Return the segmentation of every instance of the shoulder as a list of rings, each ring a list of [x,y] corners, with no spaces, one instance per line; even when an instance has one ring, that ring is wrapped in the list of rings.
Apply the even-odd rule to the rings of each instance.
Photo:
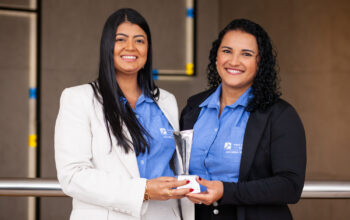
[[[85,84],[76,86],[72,87],[69,87],[64,89],[61,95],[60,101],[60,105],[85,105],[88,103],[93,102],[95,95],[94,97],[94,92],[92,86],[89,84]]]
[[[262,114],[266,116],[264,117],[268,117],[270,121],[274,124],[293,124],[297,123],[301,125],[302,125],[301,119],[296,110],[290,103],[283,99],[279,98],[276,102],[269,107],[265,112],[261,113],[254,113],[258,115]]]
[[[169,103],[173,104],[177,106],[177,104],[175,96],[171,93],[163,89],[159,88],[159,98],[157,102],[160,103]]]
[[[175,96],[171,93],[166,90],[165,90],[161,88],[159,88],[159,99],[163,99],[164,101],[164,99],[175,98]]]
[[[216,88],[212,88],[207,90],[206,90],[196,94],[188,98],[187,102],[187,106],[192,107],[196,107],[198,106],[204,101],[214,92],[215,92]]]
[[[187,100],[187,104],[184,108],[181,113],[180,122],[180,126],[181,130],[183,130],[192,129],[199,115],[200,111],[199,105],[211,95],[216,89],[217,88],[213,88],[199,93],[192,96]]]
[[[281,98],[280,98],[272,105],[270,106],[272,114],[276,116],[280,115],[284,113],[290,114],[292,113],[297,114],[295,109],[290,103],[285,100]]]
[[[267,109],[263,110],[256,110],[250,113],[256,114],[271,115],[271,114],[276,115],[278,115],[286,110],[293,110],[295,111],[294,107],[289,103],[285,100],[281,98],[278,98],[274,103],[270,105]]]
[[[271,105],[265,110],[264,111],[258,110],[254,111],[250,113],[251,116],[249,120],[252,124],[254,121],[254,124],[259,123],[265,124],[266,123],[272,123],[272,125],[280,126],[282,124],[288,124],[292,126],[293,124],[297,124],[302,125],[301,119],[300,118],[297,112],[293,106],[289,103],[283,99],[279,98],[276,102]]]
[[[81,95],[84,96],[89,95],[93,95],[93,90],[91,85],[89,84],[82,84],[84,85],[80,85],[72,87],[65,88],[62,93],[62,96],[77,96]]]
[[[293,108],[293,107],[290,103],[285,100],[281,98],[279,98],[271,107],[274,109],[280,109]]]
[[[181,115],[183,116],[189,113],[191,113],[195,112],[196,117],[199,115],[197,114],[200,110],[199,105],[204,101],[214,92],[215,92],[216,88],[211,88],[211,89],[198,93],[188,98],[187,103],[183,110],[182,111]],[[191,117],[193,117],[192,115]]]

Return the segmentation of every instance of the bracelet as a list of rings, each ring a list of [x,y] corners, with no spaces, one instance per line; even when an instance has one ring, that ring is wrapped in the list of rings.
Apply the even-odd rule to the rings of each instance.
[[[148,195],[148,191],[147,184],[148,180],[147,180],[145,185],[144,200],[145,201],[150,200],[151,199],[149,193]]]

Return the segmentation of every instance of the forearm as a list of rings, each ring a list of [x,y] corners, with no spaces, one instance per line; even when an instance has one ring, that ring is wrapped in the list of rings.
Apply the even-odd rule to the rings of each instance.
[[[299,199],[302,191],[304,179],[303,177],[297,177],[292,174],[282,175],[256,180],[250,181],[246,181],[235,183],[224,182],[224,193],[222,198],[220,204],[243,205],[266,204],[285,204],[296,203]]]
[[[77,166],[75,169],[71,169],[68,171],[62,170],[59,173],[58,178],[63,190],[67,195],[84,202],[116,210],[128,210],[133,215],[139,215],[143,201],[146,179],[138,178],[132,179],[118,175],[115,173],[110,173],[92,168],[85,168]]]

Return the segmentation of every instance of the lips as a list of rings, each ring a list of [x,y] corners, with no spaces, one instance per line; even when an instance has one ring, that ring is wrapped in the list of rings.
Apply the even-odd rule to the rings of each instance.
[[[137,58],[137,56],[129,55],[122,55],[121,58],[122,59],[125,61],[135,61]]]
[[[224,69],[230,74],[233,75],[238,75],[244,73],[244,71],[239,69],[227,68]]]

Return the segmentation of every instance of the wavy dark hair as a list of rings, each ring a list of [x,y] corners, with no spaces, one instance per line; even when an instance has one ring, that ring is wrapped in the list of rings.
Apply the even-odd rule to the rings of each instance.
[[[247,111],[252,112],[256,110],[264,111],[269,106],[276,102],[281,95],[279,89],[279,85],[278,67],[276,61],[276,53],[272,45],[270,38],[264,29],[259,25],[247,19],[235,19],[228,24],[218,35],[218,39],[213,42],[209,57],[209,63],[207,69],[208,84],[210,88],[215,88],[222,82],[216,68],[216,61],[218,49],[225,34],[230,31],[239,30],[255,36],[257,43],[259,52],[258,55],[260,59],[257,72],[252,85],[252,91],[254,96],[250,101],[247,107]]]
[[[129,22],[138,25],[147,34],[148,48],[147,61],[142,69],[138,71],[137,81],[138,85],[143,91],[144,95],[153,99],[153,100],[157,100],[159,96],[159,90],[153,81],[152,72],[152,44],[149,26],[143,16],[133,9],[127,8],[116,10],[107,20],[103,29],[100,45],[100,55],[99,74],[97,80],[91,83],[96,97],[103,106],[104,115],[111,144],[112,146],[111,132],[116,138],[119,144],[125,151],[127,153],[131,150],[135,150],[136,154],[145,153],[147,148],[149,152],[149,146],[144,136],[150,136],[138,121],[131,107],[128,103],[123,103],[123,97],[125,97],[116,80],[116,71],[114,63],[114,48],[116,36],[116,31],[119,25],[125,22]],[[125,125],[129,132],[132,140],[129,140],[123,129],[123,125]]]

